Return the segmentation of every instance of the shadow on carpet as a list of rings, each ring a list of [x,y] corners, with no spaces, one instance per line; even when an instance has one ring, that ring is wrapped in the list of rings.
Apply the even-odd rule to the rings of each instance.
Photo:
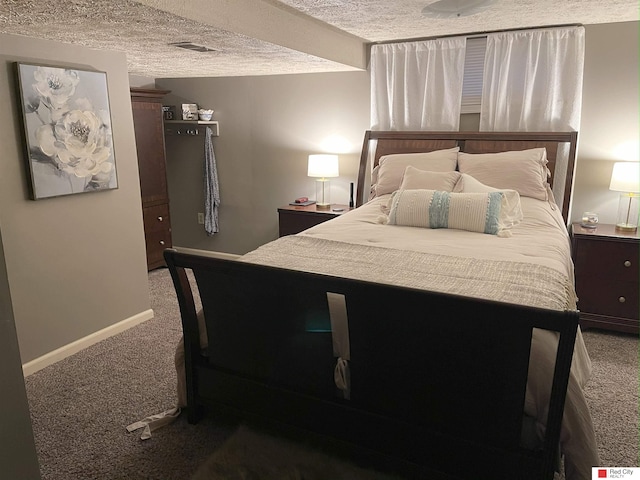
[[[307,445],[297,444],[290,440],[253,430],[245,426],[240,426],[236,432],[203,463],[191,480],[324,480],[401,480],[399,477],[358,466]]]

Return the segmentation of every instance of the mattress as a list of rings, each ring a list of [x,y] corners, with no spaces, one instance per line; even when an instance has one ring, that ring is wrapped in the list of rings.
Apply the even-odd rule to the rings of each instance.
[[[467,295],[558,310],[575,309],[576,305],[569,237],[562,216],[555,204],[521,196],[524,220],[512,228],[512,236],[506,237],[449,229],[430,229],[382,224],[381,219],[390,196],[385,194],[354,210],[293,236],[281,238],[244,255],[241,260],[352,278]],[[593,426],[583,390],[591,373],[591,363],[580,331],[578,331],[566,401],[561,434],[561,449],[565,457],[565,472],[568,480],[591,479],[591,467],[599,464]],[[533,336],[529,374],[525,403],[525,413],[537,419],[537,428],[540,433],[544,431],[555,353],[557,338],[553,332],[535,330]]]

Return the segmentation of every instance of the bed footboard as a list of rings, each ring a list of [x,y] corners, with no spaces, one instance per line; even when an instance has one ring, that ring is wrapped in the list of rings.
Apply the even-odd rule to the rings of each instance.
[[[175,285],[183,321],[189,421],[196,422],[201,407],[218,404],[328,436],[415,466],[418,471],[432,479],[438,473],[457,478],[489,479],[508,478],[552,479],[578,321],[577,313],[552,311],[297,271],[181,253],[167,249],[165,257]],[[519,446],[533,328],[559,332],[555,370],[549,372],[550,393],[549,410],[543,448],[534,452]],[[193,270],[202,303],[209,342],[208,356],[201,355],[195,305],[185,270]],[[341,327],[348,333],[337,339]]]

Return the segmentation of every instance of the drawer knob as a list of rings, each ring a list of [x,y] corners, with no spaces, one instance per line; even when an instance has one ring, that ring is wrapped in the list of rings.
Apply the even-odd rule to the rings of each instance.
[[[162,216],[158,216],[157,218],[159,222],[162,222],[163,221],[163,217]]]
[[[620,298],[618,299],[620,303],[624,303],[626,302],[626,298],[624,296],[620,296],[622,297],[618,297]]]
[[[630,267],[631,265],[631,261],[628,260],[624,262],[624,266],[626,267]]]
[[[160,240],[159,243],[161,245],[165,245],[165,241],[164,240]]]

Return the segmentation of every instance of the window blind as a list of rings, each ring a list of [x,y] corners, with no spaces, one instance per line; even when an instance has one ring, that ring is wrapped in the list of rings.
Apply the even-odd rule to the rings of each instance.
[[[461,109],[461,114],[474,113],[480,113],[483,84],[483,74],[487,37],[481,37],[467,38],[464,68],[464,74],[462,98]]]

